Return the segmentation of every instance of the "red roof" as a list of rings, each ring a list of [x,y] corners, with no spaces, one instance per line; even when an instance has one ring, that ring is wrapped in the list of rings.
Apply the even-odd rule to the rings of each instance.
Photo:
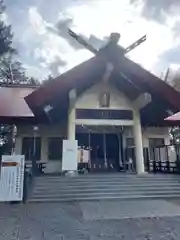
[[[28,95],[32,93],[35,89],[34,88],[22,87],[0,87],[0,117],[34,117],[34,115],[29,107],[26,102],[24,98]]]
[[[166,118],[165,120],[168,121],[179,121],[180,123],[180,112],[179,112],[175,114]]]

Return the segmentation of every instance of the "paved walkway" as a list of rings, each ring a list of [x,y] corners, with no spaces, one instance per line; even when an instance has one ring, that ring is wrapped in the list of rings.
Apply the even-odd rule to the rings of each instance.
[[[61,239],[74,240],[129,240],[180,240],[180,201],[155,201],[129,201],[131,202],[113,201],[83,202],[79,203],[32,204],[22,205],[16,205],[0,204],[0,240],[40,240],[44,239],[51,240]]]
[[[180,216],[180,205],[174,203],[169,201],[161,200],[136,200],[134,201],[131,200],[127,201],[114,201],[92,202],[80,203],[81,209],[82,209],[83,217],[86,220],[94,220],[113,219],[136,218],[157,217],[161,217]]]

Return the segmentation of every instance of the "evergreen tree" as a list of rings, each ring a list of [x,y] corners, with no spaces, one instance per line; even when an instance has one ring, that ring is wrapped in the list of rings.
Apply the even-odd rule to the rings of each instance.
[[[6,6],[5,8],[4,1],[0,0],[0,83],[1,85],[20,84],[38,84],[38,80],[34,79],[35,78],[30,78],[26,76],[25,70],[22,66],[22,65],[23,64],[16,60],[16,57],[17,51],[13,48],[12,44],[13,40],[13,35],[11,27],[11,25],[6,25],[4,21],[3,20],[3,14],[5,14]]]
[[[28,78],[28,84],[33,85],[41,86],[40,85],[40,84],[39,80],[33,77],[29,77],[31,78]]]
[[[21,63],[18,61],[12,61],[12,59],[10,58],[4,58],[0,63],[0,84],[5,85],[10,85],[17,84],[15,85],[24,84],[35,85],[39,85],[39,80],[32,77],[28,77],[26,74],[26,70],[23,67]]]
[[[28,82],[28,78],[25,75],[25,69],[23,68],[21,63],[17,61],[12,61],[12,59],[10,58],[3,58],[0,63],[0,83],[6,85],[15,84],[19,84]]]
[[[48,78],[45,78],[42,82],[42,84],[45,84],[53,80],[54,79],[52,75],[50,74],[46,77]]]
[[[12,43],[13,41],[13,35],[12,30],[10,25],[6,25],[6,24],[3,20],[3,14],[5,14],[5,10],[6,8],[3,0],[0,0],[0,85],[22,84],[38,84],[38,80],[31,77],[31,78],[27,77],[25,71],[26,70],[22,67],[22,63],[16,60],[16,56],[17,52],[13,47]],[[0,156],[5,153],[9,153],[11,152],[12,144],[12,132],[13,126],[8,124],[0,124]]]
[[[2,0],[0,0],[0,57],[3,57],[5,55],[10,54],[10,55],[15,53],[15,49],[12,47],[12,43],[13,35],[11,28],[11,25],[6,25],[3,20],[3,14],[5,14],[6,6],[5,8],[4,1]]]
[[[172,143],[178,145],[180,145],[180,126],[178,126],[171,128],[170,133],[170,134],[172,138]],[[178,91],[180,92],[180,71],[178,70],[173,78],[168,81],[166,81]]]

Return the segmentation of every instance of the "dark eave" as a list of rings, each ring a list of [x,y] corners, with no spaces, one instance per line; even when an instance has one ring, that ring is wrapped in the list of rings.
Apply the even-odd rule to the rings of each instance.
[[[37,124],[39,123],[37,119],[34,117],[26,117],[16,116],[18,117],[12,116],[5,116],[7,117],[0,116],[0,124]]]
[[[95,83],[98,79],[102,77],[103,72],[104,72],[106,67],[106,63],[104,59],[101,58],[96,56],[86,61],[70,70],[51,81],[42,86],[25,98],[25,99],[27,103],[34,113],[40,108],[53,101],[57,97],[58,97],[58,101],[61,101],[61,104],[67,104],[63,101],[68,99],[68,95],[69,91],[73,88],[75,88],[79,91],[83,91],[81,90],[88,88],[91,84]]]
[[[60,109],[59,114],[63,115],[67,114],[68,100],[68,93],[74,87],[79,95],[88,88],[97,83],[102,77],[106,69],[106,65],[107,61],[112,62],[115,68],[111,76],[112,82],[116,85],[119,90],[123,92],[132,100],[136,99],[141,93],[146,92],[150,93],[152,96],[152,102],[143,109],[141,111],[141,118],[144,123],[148,122],[154,124],[157,122],[163,121],[168,115],[167,109],[175,113],[180,110],[180,93],[163,81],[138,65],[125,57],[121,55],[119,48],[117,46],[104,50],[102,49],[96,56],[79,65],[51,81],[40,87],[25,98],[27,103],[35,115],[38,116],[45,117],[43,109],[44,106],[49,104],[53,105],[54,109]]]
[[[104,53],[102,51],[102,54],[112,62],[113,62],[114,66],[121,71],[130,79],[132,79],[135,84],[144,89],[144,91],[148,92],[151,94],[162,97],[161,98],[161,99],[169,103],[174,108],[178,111],[179,109],[180,111],[180,93],[177,91],[172,87],[151,73],[129,59],[121,55],[120,54],[120,49],[119,51],[117,47],[112,47],[108,52]]]

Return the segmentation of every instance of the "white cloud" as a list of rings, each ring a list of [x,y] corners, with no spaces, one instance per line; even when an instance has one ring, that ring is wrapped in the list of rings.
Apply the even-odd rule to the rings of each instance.
[[[26,71],[27,76],[31,77],[32,76],[41,81],[42,79],[46,78],[46,76],[50,74],[50,72],[47,67],[43,66],[41,66],[41,68],[38,66],[27,64],[22,65],[27,69],[27,73]]]
[[[68,70],[81,63],[82,63],[82,58],[83,60],[84,61],[92,57],[93,55],[92,53],[86,50],[77,50],[79,51],[74,51],[68,52],[68,53],[64,55],[64,60],[67,61],[67,66],[66,66],[62,68],[60,68],[61,72],[64,72]]]
[[[43,19],[42,17],[38,12],[37,8],[35,7],[30,7],[29,10],[29,20],[32,27],[36,33],[37,34],[42,35],[40,34],[45,34],[46,32],[46,23]]]
[[[147,34],[147,39],[145,43],[138,47],[129,54],[131,58],[139,63],[140,63],[146,68],[150,70],[154,69],[162,54],[169,49],[174,45],[174,46],[178,45],[178,41],[176,42],[173,37],[172,30],[167,26],[150,21],[145,20],[141,20],[141,28],[148,29],[145,31]],[[138,26],[134,24],[133,28],[136,29]]]
[[[6,25],[10,24],[9,18],[7,14],[8,13],[3,13],[2,15],[1,13],[0,20],[4,22],[6,23],[4,24],[8,24]]]
[[[33,75],[34,77],[35,70],[38,69],[38,75],[40,79],[43,79],[45,74],[43,72],[45,68],[48,69],[53,62],[57,60],[57,58],[62,59],[61,63],[62,63],[64,59],[64,55],[65,55],[67,51],[69,52],[71,48],[70,47],[65,40],[47,31],[46,26],[50,25],[52,24],[45,21],[44,21],[42,17],[38,11],[36,7],[33,7],[29,8],[29,26],[26,31],[23,38],[23,41],[27,43],[33,44],[34,39],[38,39],[38,43],[35,44],[36,47],[33,47],[32,51],[34,60],[39,61],[39,65],[40,69],[42,66],[42,68],[39,72],[39,68],[35,67],[35,68],[30,67],[30,71]]]
[[[180,35],[174,36],[174,32],[173,28],[175,24],[180,18],[177,12],[173,12],[174,15],[168,15],[164,13],[165,20],[164,24],[143,18],[141,14],[143,4],[140,2],[135,5],[130,4],[130,0],[121,1],[117,0],[110,1],[106,0],[94,1],[83,4],[79,4],[76,6],[70,7],[64,11],[62,8],[59,14],[59,18],[63,16],[71,16],[73,19],[73,24],[75,31],[83,34],[88,37],[91,33],[102,39],[104,37],[115,31],[121,33],[120,45],[126,47],[143,35],[147,33],[147,41],[128,54],[128,57],[142,65],[149,70],[156,72],[158,74],[164,68],[162,60],[162,54],[172,47],[177,47],[180,43]],[[58,69],[59,72],[65,71],[74,66],[91,57],[91,53],[85,50],[75,50],[62,38],[47,30],[46,26],[54,26],[55,23],[49,22],[41,16],[39,9],[35,6],[30,6],[28,13],[29,21],[27,27],[22,21],[23,33],[20,40],[28,50],[29,56],[35,62],[39,61],[39,67],[35,66],[32,71],[32,64],[30,64],[30,70],[34,75],[36,70],[38,71],[37,76],[44,75],[49,65],[59,58],[67,62],[67,66],[59,66]]]
[[[180,64],[170,64],[170,68],[174,71],[176,71],[180,69]]]
[[[78,31],[87,34],[85,35],[94,34],[101,38],[108,35],[114,31],[120,32],[122,37],[121,36],[120,44],[123,46],[127,46],[145,34],[147,34],[147,41],[128,54],[131,59],[139,63],[143,66],[149,70],[156,72],[160,72],[162,70],[157,68],[157,64],[161,59],[162,54],[173,46],[174,47],[180,43],[179,38],[174,39],[173,31],[173,27],[175,22],[179,19],[179,15],[174,15],[174,17],[167,17],[169,16],[164,14],[166,21],[164,24],[156,22],[152,20],[147,20],[141,16],[142,4],[131,5],[128,0],[124,1],[114,0],[112,5],[112,1],[106,1],[95,3],[90,6],[84,5],[71,8],[68,12],[73,18],[75,24]],[[83,55],[82,58],[83,61]]]
[[[44,60],[47,64],[52,62],[57,57],[61,57],[67,52],[69,47],[65,40],[64,40],[57,36],[53,34],[45,33],[41,42],[41,46],[38,48],[34,50],[35,58],[43,58]]]

